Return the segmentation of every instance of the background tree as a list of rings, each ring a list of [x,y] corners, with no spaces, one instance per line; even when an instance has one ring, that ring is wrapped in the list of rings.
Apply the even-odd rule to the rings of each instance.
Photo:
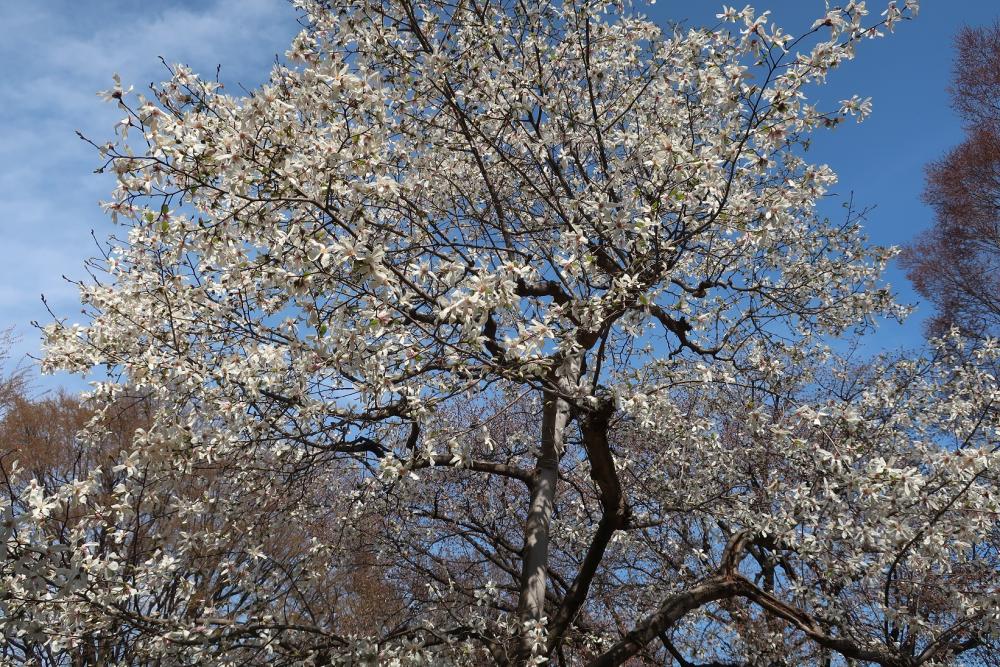
[[[149,418],[111,468],[104,464],[50,491],[15,470],[2,574],[5,631],[65,652],[108,632],[135,637],[128,660],[182,664],[316,664],[372,662],[623,664],[627,661],[833,664],[834,659],[912,666],[989,653],[994,632],[996,380],[979,366],[997,353],[988,345],[964,363],[945,352],[884,364],[870,377],[851,385],[823,341],[899,312],[878,277],[891,252],[867,244],[855,215],[834,223],[814,213],[835,175],[801,158],[807,134],[869,110],[857,97],[825,112],[808,103],[805,90],[854,53],[858,43],[916,11],[893,2],[873,22],[862,3],[831,9],[800,37],[791,37],[751,9],[724,9],[720,28],[666,34],[624,4],[590,2],[358,2],[300,2],[306,27],[267,84],[239,99],[181,67],[146,101],[117,85],[105,94],[125,113],[114,142],[98,146],[119,183],[107,209],[127,229],[93,265],[95,280],[80,287],[91,318],[81,326],[59,321],[46,329],[46,367],[109,373],[91,392],[93,416],[80,439],[98,448],[104,419],[129,395],[149,401]],[[359,561],[393,592],[377,623],[361,628],[338,617],[339,584]],[[844,383],[821,392],[827,373]],[[53,515],[73,518],[53,532]]]
[[[16,398],[24,391],[26,380],[26,368],[18,367],[11,369],[6,368],[10,363],[10,350],[14,342],[13,328],[0,331],[0,369],[3,373],[0,377],[0,416],[4,415],[11,407]]]
[[[1000,335],[1000,23],[989,27],[964,28],[956,39],[956,55],[951,92],[953,105],[965,124],[966,140],[927,168],[927,183],[923,198],[935,211],[934,225],[920,236],[901,256],[902,264],[918,292],[932,303],[936,310],[927,327],[933,336],[955,325],[968,335],[979,337]]]
[[[126,476],[127,457],[135,432],[148,426],[153,406],[143,397],[122,398],[98,418],[82,399],[63,392],[32,399],[25,372],[17,372],[0,384],[3,389],[0,416],[0,467],[8,501],[6,521],[16,520],[32,510],[24,500],[56,492],[61,486],[77,483],[100,471],[100,484],[90,488],[97,501],[109,503]],[[323,580],[323,599],[310,601],[314,613],[324,615],[327,622],[344,634],[387,630],[400,621],[399,592],[382,578],[382,571],[373,564],[369,545],[352,544],[336,576]],[[6,635],[0,656],[17,664],[75,665],[152,664],[142,648],[143,636],[128,625],[111,619],[75,637],[72,646],[59,646],[43,641],[45,633],[34,618],[35,632]],[[155,600],[146,602],[142,609],[165,616],[198,613],[191,605],[205,606],[214,597],[227,595],[221,568],[227,567],[227,556],[245,551],[247,544],[238,531],[230,531],[215,553],[198,554],[155,587],[145,589]],[[130,511],[143,517],[118,541],[103,530],[92,532],[87,550],[89,557],[115,559],[119,564],[117,578],[105,584],[125,588],[132,582],[130,571],[159,550],[171,550],[185,527],[171,519],[161,503],[151,506],[136,498]],[[57,547],[79,519],[74,507],[52,514],[34,526],[41,541]],[[270,549],[292,555],[310,549],[299,541],[298,534],[277,524],[268,527]],[[198,481],[185,476],[169,491],[181,494],[201,493],[203,484],[190,489]],[[208,507],[199,519],[208,526],[220,521]],[[60,552],[59,566],[73,568],[73,553]],[[83,441],[76,435],[85,430],[93,439]],[[181,595],[177,590],[186,583],[193,585]],[[338,542],[332,533],[326,541],[331,546]],[[211,471],[203,469],[200,474],[212,476]]]

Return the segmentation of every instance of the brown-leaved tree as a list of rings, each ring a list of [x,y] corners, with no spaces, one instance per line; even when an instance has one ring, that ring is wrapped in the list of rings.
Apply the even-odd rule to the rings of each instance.
[[[967,135],[962,143],[928,166],[924,199],[935,211],[935,224],[903,252],[902,263],[918,292],[933,303],[936,311],[927,328],[931,334],[940,333],[955,325],[966,334],[978,337],[1000,334],[1000,26],[999,22],[990,27],[963,28],[956,40],[957,54],[951,91],[954,107],[964,122]]]

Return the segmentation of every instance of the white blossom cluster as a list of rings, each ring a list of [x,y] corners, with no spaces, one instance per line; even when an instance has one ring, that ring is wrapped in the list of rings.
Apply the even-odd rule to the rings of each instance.
[[[104,96],[124,112],[114,140],[98,147],[118,185],[105,207],[122,228],[81,290],[88,320],[46,328],[46,368],[106,373],[90,396],[98,416],[80,438],[99,444],[101,415],[135,395],[152,406],[152,417],[128,446],[64,484],[46,485],[15,468],[0,543],[0,621],[12,658],[67,665],[77,655],[93,664],[621,664],[637,655],[685,664],[948,664],[998,647],[997,384],[992,343],[962,354],[956,337],[925,353],[852,368],[829,351],[824,341],[863,332],[880,316],[903,317],[879,276],[894,251],[868,243],[855,210],[832,222],[814,210],[836,181],[831,169],[805,160],[810,134],[871,112],[871,102],[856,97],[823,111],[806,94],[868,39],[917,14],[914,0],[870,14],[863,1],[832,8],[802,35],[790,35],[752,9],[722,8],[719,28],[663,31],[628,3],[589,0],[298,0],[304,28],[265,85],[240,97],[178,65],[147,100],[116,83]]]

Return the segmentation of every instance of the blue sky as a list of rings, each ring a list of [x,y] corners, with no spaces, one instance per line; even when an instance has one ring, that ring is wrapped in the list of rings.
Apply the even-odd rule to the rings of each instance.
[[[50,320],[39,296],[44,293],[55,313],[73,320],[80,317],[74,288],[61,277],[84,278],[83,262],[94,250],[91,230],[101,240],[113,231],[97,204],[112,188],[109,178],[91,173],[99,164],[95,151],[76,138],[75,129],[99,141],[108,138],[121,112],[99,100],[95,92],[109,87],[114,71],[138,90],[166,75],[159,58],[184,63],[209,76],[221,64],[221,77],[230,90],[254,86],[266,76],[276,54],[282,54],[298,28],[292,8],[283,0],[203,0],[199,1],[51,0],[0,3],[0,21],[6,36],[0,43],[0,154],[0,327],[14,325],[21,336],[15,357],[38,351],[38,335],[29,322]],[[874,242],[899,246],[931,223],[930,211],[920,202],[924,166],[962,138],[959,123],[949,107],[946,91],[951,67],[953,36],[962,25],[985,25],[1000,17],[1000,3],[995,0],[923,0],[919,20],[898,26],[895,36],[863,44],[857,59],[835,72],[819,97],[832,102],[856,94],[874,97],[874,113],[863,125],[849,123],[832,132],[819,133],[810,152],[812,161],[829,163],[841,175],[837,192],[863,205],[877,206],[866,225]],[[762,0],[753,6],[772,10],[773,20],[793,34],[806,29],[823,10],[823,0]],[[692,25],[715,24],[721,2],[661,0],[649,12],[657,21],[685,20]],[[885,324],[869,345],[875,349],[919,345],[922,309],[903,326]],[[905,302],[917,301],[902,275],[893,268],[887,277]],[[42,382],[49,387],[68,381],[56,377]],[[868,0],[880,12],[885,0]],[[839,203],[828,208],[835,215]]]

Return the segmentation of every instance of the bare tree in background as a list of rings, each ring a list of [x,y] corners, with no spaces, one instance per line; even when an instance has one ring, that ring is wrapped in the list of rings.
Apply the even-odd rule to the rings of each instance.
[[[14,398],[22,392],[25,384],[25,373],[23,368],[17,368],[7,373],[0,373],[0,418],[8,411]],[[10,362],[10,350],[14,341],[13,328],[0,329],[0,372]]]
[[[17,521],[29,508],[20,498],[30,486],[48,493],[106,467],[95,490],[94,499],[108,500],[125,477],[124,467],[134,435],[148,427],[154,404],[145,396],[124,397],[109,411],[97,414],[83,397],[61,390],[33,396],[29,368],[18,366],[0,376],[0,497],[5,497],[8,516],[0,515],[0,522]],[[338,542],[335,524],[329,529],[327,542],[345,552],[341,567],[322,578],[323,598],[306,601],[311,610],[345,634],[391,630],[400,620],[399,591],[382,576],[373,552],[363,544]],[[73,647],[53,647],[35,633],[4,634],[0,640],[0,664],[53,665],[151,665],[141,657],[142,639],[123,623],[113,621],[79,636]],[[183,538],[183,527],[162,505],[143,507],[142,519],[118,539],[103,530],[89,534],[95,556],[115,558],[126,566],[113,586],[129,586],[132,581],[127,569]],[[225,565],[219,553],[204,552],[155,590],[153,597],[160,614],[193,614],[231,591],[220,581]],[[78,524],[79,512],[66,506],[38,526],[46,542],[53,544]],[[310,548],[294,531],[276,524],[269,529],[269,542],[290,560]],[[7,365],[15,338],[10,330],[0,330],[0,369]],[[204,486],[186,479],[172,482],[172,492],[181,497],[200,492]],[[220,551],[245,548],[243,536],[235,532],[219,547]],[[177,588],[187,580],[193,584],[191,597],[181,604]],[[206,484],[214,482],[219,472],[206,468],[199,471]],[[83,429],[96,429],[101,436],[87,440],[78,436]],[[166,543],[150,538],[155,530],[172,536]],[[218,519],[210,510],[201,519],[209,525]],[[0,604],[10,600],[10,592],[0,588]],[[142,505],[142,493],[131,500],[133,509]],[[61,565],[69,568],[72,556],[65,553]]]
[[[935,211],[935,224],[904,251],[901,261],[918,292],[933,303],[936,310],[927,327],[933,336],[955,325],[968,335],[979,337],[1000,334],[1000,172],[1000,26],[999,22],[990,27],[964,28],[957,37],[954,82],[950,90],[954,107],[965,123],[966,140],[928,167],[924,199]]]

